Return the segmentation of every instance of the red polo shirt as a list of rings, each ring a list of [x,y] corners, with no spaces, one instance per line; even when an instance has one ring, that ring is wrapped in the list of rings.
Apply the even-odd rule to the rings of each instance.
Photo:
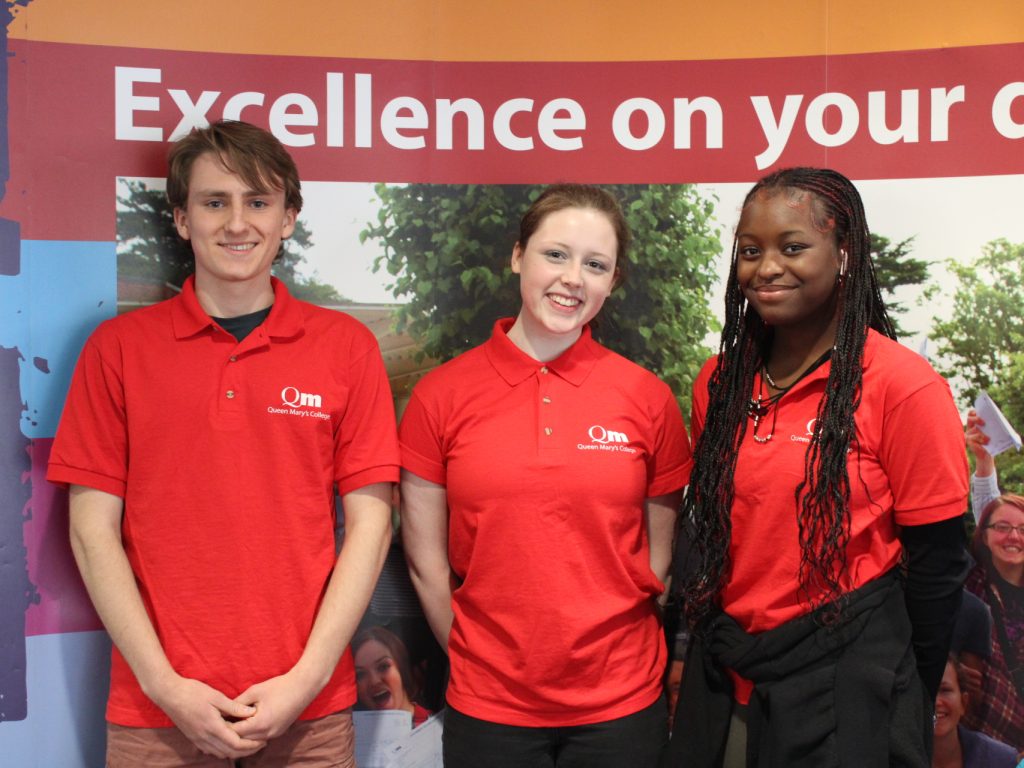
[[[334,497],[370,484],[397,480],[398,454],[391,395],[376,341],[365,327],[346,315],[292,299],[284,285],[274,279],[274,305],[265,322],[240,342],[213,322],[198,304],[191,277],[178,297],[107,321],[94,332],[81,354],[51,454],[48,475],[52,482],[92,487],[124,498],[123,541],[147,610],[171,664],[180,675],[201,680],[232,698],[253,684],[288,671],[302,653],[335,561]],[[172,723],[144,694],[115,647],[107,718],[126,726],[163,727]],[[356,697],[351,654],[346,651],[331,681],[300,717],[314,719],[351,705]]]
[[[456,709],[480,719],[520,726],[565,726],[609,720],[639,711],[660,696],[666,652],[653,598],[664,589],[651,570],[643,511],[645,499],[679,490],[686,484],[691,466],[689,445],[675,397],[654,375],[594,342],[587,328],[575,345],[553,362],[539,363],[516,347],[505,335],[513,320],[499,321],[489,342],[434,370],[417,385],[400,427],[403,468],[446,489],[449,508],[449,560],[461,583],[453,595],[454,621],[449,646],[452,673],[447,698]]]
[[[862,399],[855,415],[857,447],[849,452],[848,467],[851,490],[847,567],[838,577],[844,592],[854,590],[893,568],[901,558],[900,526],[929,524],[961,515],[966,508],[968,474],[961,421],[947,384],[920,355],[871,330],[864,349]],[[721,607],[747,631],[755,634],[773,628],[810,610],[810,603],[798,595],[799,543],[795,490],[804,477],[805,456],[832,363],[828,361],[789,390],[762,421],[758,435],[773,431],[772,439],[764,444],[753,441],[753,422],[748,423],[736,464],[730,552],[731,570],[721,596]],[[702,431],[708,402],[707,385],[716,362],[714,357],[706,363],[695,384],[691,427],[695,442]],[[736,691],[741,700],[750,692]],[[755,380],[755,388],[767,386]]]

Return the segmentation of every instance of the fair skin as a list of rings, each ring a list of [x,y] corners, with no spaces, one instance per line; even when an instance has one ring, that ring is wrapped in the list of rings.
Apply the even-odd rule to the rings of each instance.
[[[963,754],[956,727],[967,710],[967,694],[961,690],[954,665],[947,662],[936,700],[932,768],[963,768]]]
[[[586,324],[596,316],[614,287],[616,275],[617,241],[614,229],[606,214],[588,208],[566,208],[547,214],[526,244],[516,243],[511,262],[512,271],[520,276],[521,311],[508,333],[509,340],[537,361],[545,362],[555,359],[575,343]]]
[[[145,692],[202,752],[222,758],[236,758],[255,753],[270,739],[283,733],[328,682],[366,607],[390,543],[391,483],[375,483],[343,495],[346,536],[302,655],[286,673],[254,684],[233,699],[200,681],[181,677],[170,665],[143,604],[121,537],[123,499],[98,490],[75,485],[70,490],[70,520],[72,548],[96,611]],[[282,239],[292,234],[296,211],[285,208],[282,191],[258,192],[249,188],[241,178],[225,169],[212,155],[198,157],[193,168],[186,208],[174,211],[178,233],[191,241],[196,258],[196,293],[204,310],[213,316],[232,317],[266,308],[274,301],[269,271]]]
[[[773,340],[767,363],[772,379],[783,387],[795,381],[807,367],[834,345],[837,319],[837,276],[840,272],[843,256],[832,231],[821,232],[814,223],[811,208],[811,195],[803,192],[793,195],[784,190],[758,193],[744,209],[737,227],[737,280],[749,304],[773,330]]]
[[[978,477],[988,477],[995,473],[995,459],[984,447],[990,440],[983,430],[985,423],[983,419],[979,417],[973,408],[968,411],[965,432],[966,445],[975,459],[975,470],[974,474]]]
[[[991,554],[992,565],[1003,579],[1012,584],[1019,586],[1024,585],[1024,536],[1021,532],[1024,528],[1024,511],[1005,503],[991,513],[984,534],[984,542]],[[1001,533],[993,527],[999,524],[1013,526],[1007,533]]]
[[[604,213],[588,208],[567,208],[547,214],[525,245],[517,243],[512,254],[512,270],[520,276],[521,310],[507,337],[527,354],[540,362],[551,361],[565,352],[579,338],[585,325],[595,317],[614,286],[616,275],[617,241],[612,223]],[[441,647],[447,648],[453,619],[452,592],[458,581],[448,562],[448,509],[446,489],[403,469],[401,486],[403,543],[412,579],[429,623]],[[682,491],[645,500],[644,507],[652,570],[664,583],[670,566],[676,514]]]
[[[273,304],[273,292],[269,278],[272,264],[283,239],[287,239],[294,230],[297,212],[286,206],[282,189],[254,190],[238,175],[230,171],[212,154],[207,153],[195,159],[191,172],[186,207],[174,209],[174,221],[180,236],[191,243],[195,257],[196,294],[203,309],[213,317],[235,317],[263,309]]]
[[[256,714],[252,708],[233,700],[202,682],[178,676],[169,663],[143,604],[134,575],[124,550],[121,535],[123,501],[120,497],[82,486],[72,486],[70,490],[70,523],[71,547],[92,601],[109,634],[131,668],[143,690],[203,753],[224,758],[253,754],[266,744],[263,740],[245,739],[238,735],[224,718],[247,718]]]
[[[167,660],[143,603],[121,540],[122,499],[95,489],[71,486],[71,543],[75,557],[92,600],[106,628],[145,692],[202,752],[222,758],[237,758],[257,752],[267,741],[283,733],[328,682],[367,605],[390,542],[390,483],[377,483],[343,495],[346,536],[302,655],[287,673],[255,684],[233,699],[201,682],[179,676]]]
[[[673,540],[676,524],[677,513],[682,497],[682,490],[661,496],[646,498],[644,506],[644,515],[650,550],[650,563],[652,571],[663,584],[667,581],[671,564],[673,549]]]
[[[446,650],[454,617],[452,606],[452,594],[457,582],[448,560],[448,513],[446,487],[428,481],[404,469],[401,472],[401,531],[403,548],[410,571],[410,576],[432,631],[441,647]]]
[[[391,483],[376,483],[345,494],[342,498],[345,526],[345,538],[304,651],[298,662],[288,673],[254,685],[235,698],[237,702],[256,706],[256,715],[232,726],[244,738],[268,739],[282,734],[328,682],[342,653],[349,643],[368,604],[388,550],[391,537]]]
[[[355,652],[354,659],[358,696],[361,704],[369,709],[382,710],[403,710],[414,713],[414,706],[406,693],[399,669],[387,646],[376,640],[366,640]]]

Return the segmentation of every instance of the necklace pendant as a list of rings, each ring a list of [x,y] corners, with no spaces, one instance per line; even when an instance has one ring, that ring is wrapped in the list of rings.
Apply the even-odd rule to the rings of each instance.
[[[753,437],[754,441],[760,444],[765,444],[771,440],[774,432],[775,425],[775,421],[777,414],[777,404],[774,404],[774,409],[767,406],[762,406],[762,402],[760,394],[759,394],[756,402],[752,400],[750,402],[750,407],[753,417]],[[772,429],[767,435],[762,437],[757,434],[758,428],[762,417],[767,415],[768,410],[773,410]]]

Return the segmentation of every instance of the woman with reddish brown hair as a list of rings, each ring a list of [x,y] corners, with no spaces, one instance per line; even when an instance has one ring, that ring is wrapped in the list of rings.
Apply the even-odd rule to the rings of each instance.
[[[432,629],[452,661],[443,736],[446,768],[569,768],[646,768],[654,765],[668,736],[662,681],[667,655],[656,599],[664,589],[677,506],[691,467],[687,437],[673,392],[652,374],[600,345],[591,337],[590,324],[623,276],[629,232],[615,198],[595,187],[567,184],[547,188],[524,215],[511,258],[512,272],[518,275],[522,305],[517,317],[497,321],[489,341],[432,371],[417,386],[401,423],[403,540],[413,579]]]
[[[971,724],[979,730],[1020,750],[1024,750],[1024,495],[1003,494],[990,501],[982,510],[972,543],[972,549],[976,563],[968,577],[966,587],[988,604],[993,620],[992,653],[984,665],[982,680],[982,696],[972,711]]]

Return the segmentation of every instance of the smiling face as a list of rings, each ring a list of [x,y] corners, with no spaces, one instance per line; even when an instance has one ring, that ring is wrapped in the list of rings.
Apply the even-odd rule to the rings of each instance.
[[[843,258],[836,244],[833,229],[822,230],[815,222],[811,206],[815,203],[812,194],[799,190],[773,190],[758,192],[744,209],[737,227],[737,260],[736,273],[739,286],[750,305],[769,326],[782,327],[799,325],[812,327],[826,333],[831,327],[833,334],[837,310],[837,279]]]
[[[540,360],[550,360],[562,353],[578,339],[584,326],[596,316],[616,283],[617,241],[613,225],[606,214],[590,208],[568,207],[548,214],[525,244],[517,243],[512,256],[512,271],[520,276],[522,309],[508,337],[523,350]]]
[[[935,720],[934,733],[936,737],[944,736],[954,731],[966,711],[966,695],[960,687],[956,669],[952,661],[948,661],[941,681],[935,704]]]
[[[1009,571],[1018,570],[1024,566],[1024,537],[1016,528],[1024,525],[1024,511],[1009,504],[1003,504],[995,509],[989,517],[985,533],[985,543],[990,552],[994,565],[1001,570]],[[991,526],[1000,524],[1013,526],[1015,528],[1005,533],[1001,533]]]
[[[413,712],[414,706],[406,694],[398,667],[388,648],[382,642],[371,639],[363,643],[356,652],[354,658],[358,698],[363,707],[375,710],[391,710],[400,709]]]
[[[192,165],[186,207],[174,209],[175,225],[181,237],[190,241],[195,257],[197,290],[213,295],[241,287],[265,294],[269,288],[270,269],[283,240],[293,233],[296,217],[296,210],[285,207],[284,191],[276,188],[261,192],[253,189],[238,175],[227,169],[214,154],[206,153],[197,158]]]

